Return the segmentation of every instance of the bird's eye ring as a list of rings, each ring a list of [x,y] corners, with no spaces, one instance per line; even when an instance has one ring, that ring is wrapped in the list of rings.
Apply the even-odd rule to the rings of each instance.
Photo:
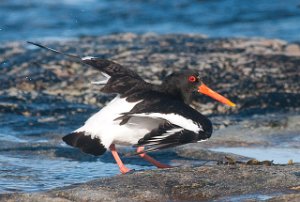
[[[189,76],[188,81],[191,82],[195,82],[197,80],[195,76]]]

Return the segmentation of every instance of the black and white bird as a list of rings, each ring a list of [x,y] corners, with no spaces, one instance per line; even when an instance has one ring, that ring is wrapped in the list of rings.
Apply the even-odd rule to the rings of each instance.
[[[137,148],[137,154],[159,168],[167,168],[170,166],[160,163],[144,152],[158,150],[185,144],[203,141],[211,137],[212,131],[212,124],[210,120],[190,106],[193,92],[198,92],[209,96],[221,102],[230,106],[235,106],[235,104],[209,88],[201,81],[199,73],[193,70],[188,70],[173,73],[165,78],[161,85],[154,85],[143,80],[137,73],[114,62],[109,60],[92,57],[81,57],[64,53],[58,51],[33,42],[27,42],[29,43],[56,53],[65,55],[99,70],[106,79],[102,81],[92,82],[96,84],[104,85],[101,92],[116,94],[116,97],[98,112],[93,115],[87,120],[83,126],[63,137],[63,141],[72,146],[77,148],[86,153],[98,156],[103,154],[109,149],[116,161],[122,173],[126,173],[130,171],[122,162],[116,150],[115,144],[133,146]]]

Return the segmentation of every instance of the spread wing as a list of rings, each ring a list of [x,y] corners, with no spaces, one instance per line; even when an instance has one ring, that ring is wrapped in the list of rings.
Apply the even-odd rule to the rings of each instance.
[[[116,93],[121,95],[121,97],[125,97],[138,91],[141,89],[147,89],[147,88],[151,89],[151,84],[146,82],[135,72],[129,69],[124,67],[121,65],[109,60],[96,58],[88,58],[84,57],[86,58],[82,58],[82,62],[89,65],[102,72],[106,79],[106,80],[98,82],[93,82],[99,84],[105,84],[101,91],[105,93]]]
[[[105,86],[100,90],[105,93],[116,93],[121,95],[121,97],[126,97],[131,94],[136,92],[141,89],[146,89],[149,88],[150,90],[152,85],[146,82],[135,72],[129,69],[124,67],[121,65],[110,60],[93,57],[80,57],[75,55],[64,53],[37,43],[32,42],[28,42],[28,43],[53,52],[59,54],[64,55],[72,59],[81,63],[89,65],[98,70],[102,73],[102,75],[106,77],[106,79],[101,81],[93,82],[91,83],[103,85]]]

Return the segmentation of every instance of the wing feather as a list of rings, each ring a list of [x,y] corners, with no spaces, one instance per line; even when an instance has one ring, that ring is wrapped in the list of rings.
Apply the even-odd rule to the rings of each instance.
[[[105,80],[101,81],[91,82],[95,84],[104,85],[101,91],[105,93],[116,93],[121,95],[121,97],[127,97],[128,95],[138,91],[138,90],[142,89],[146,90],[147,88],[150,89],[152,88],[152,84],[146,82],[135,72],[127,68],[126,68],[119,64],[110,60],[93,57],[82,57],[75,55],[64,53],[37,43],[27,41],[28,43],[34,45],[52,52],[66,56],[71,59],[81,63],[86,64],[100,71],[106,78]]]
[[[147,147],[145,151],[153,151],[167,148],[180,145],[199,141],[199,134],[186,130],[183,128],[177,125],[172,124],[166,121],[158,126],[158,127],[154,129],[147,134],[141,139],[138,142],[135,146],[145,146]]]
[[[124,121],[129,119],[129,117],[140,117],[157,119],[161,119],[165,120],[170,123],[177,125],[182,128],[186,130],[192,131],[196,133],[200,132],[198,131],[203,131],[202,127],[198,124],[190,119],[188,119],[180,115],[173,113],[168,114],[156,113],[140,113],[138,114],[130,114],[116,118],[119,119],[123,119]]]

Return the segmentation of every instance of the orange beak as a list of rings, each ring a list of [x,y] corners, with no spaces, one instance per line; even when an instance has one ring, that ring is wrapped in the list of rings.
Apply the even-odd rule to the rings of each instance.
[[[204,84],[202,83],[198,88],[198,92],[202,93],[203,94],[207,95],[222,103],[233,107],[236,106],[235,104],[226,98],[214,91],[209,88]]]

